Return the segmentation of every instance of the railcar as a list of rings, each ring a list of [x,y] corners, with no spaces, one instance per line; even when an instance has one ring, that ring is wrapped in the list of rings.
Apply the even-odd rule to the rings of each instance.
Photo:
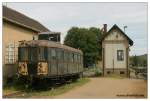
[[[62,79],[63,78],[80,77],[81,74],[82,76],[83,68],[83,54],[81,50],[77,49],[65,45],[59,44],[61,43],[54,42],[47,40],[31,40],[29,41],[21,41],[18,48],[18,61],[19,65],[18,68],[18,72],[19,76],[29,77],[42,78],[53,78],[57,79],[58,78]]]

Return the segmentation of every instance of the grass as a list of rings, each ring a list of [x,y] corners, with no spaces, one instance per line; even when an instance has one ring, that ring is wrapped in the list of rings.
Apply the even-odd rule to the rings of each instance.
[[[82,78],[80,79],[79,79],[75,82],[73,82],[69,84],[65,84],[59,87],[58,87],[44,91],[36,90],[31,90],[25,91],[23,92],[25,93],[20,96],[18,97],[20,98],[30,98],[35,97],[33,98],[44,97],[45,96],[50,97],[62,94],[74,88],[81,86],[90,81],[90,79],[86,78]],[[4,88],[3,93],[4,94],[8,94],[8,92],[12,92],[12,93],[17,91],[15,88],[11,87],[10,88],[8,87],[6,88]],[[17,98],[18,96],[13,96],[13,98]]]
[[[5,87],[3,90],[3,95],[8,95],[6,94],[14,93],[18,91],[17,89],[11,86],[12,87]]]

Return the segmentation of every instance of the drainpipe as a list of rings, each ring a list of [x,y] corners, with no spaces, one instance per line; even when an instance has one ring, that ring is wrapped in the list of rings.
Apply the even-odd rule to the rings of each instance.
[[[105,67],[105,47],[104,49],[102,45],[102,56],[103,68],[103,75],[104,77],[105,69],[104,71]],[[106,34],[107,32],[107,24],[103,24],[103,32],[101,33]]]

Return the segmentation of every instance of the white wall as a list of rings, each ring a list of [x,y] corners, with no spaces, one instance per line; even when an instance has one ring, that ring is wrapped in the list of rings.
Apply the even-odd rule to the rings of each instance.
[[[105,67],[108,68],[126,68],[126,49],[125,45],[121,43],[119,44],[120,43],[116,44],[112,44],[108,43],[109,44],[105,44]],[[117,58],[117,50],[123,50],[124,54],[124,60],[122,61],[118,61]]]
[[[104,47],[102,48],[105,48],[105,53],[104,51],[105,55],[104,53],[105,57],[105,68],[124,68],[128,67],[126,65],[126,59],[127,61],[126,56],[126,47],[128,47],[128,43],[127,39],[120,31],[116,30],[112,30],[108,36],[106,37],[105,38],[103,42],[104,43]],[[123,50],[124,58],[124,60],[122,61],[118,61],[117,58],[117,50]]]
[[[105,38],[105,41],[108,40],[106,41],[111,40],[126,40],[126,39],[119,31],[115,30],[111,31],[109,35]],[[116,38],[116,36],[117,36],[117,37]]]

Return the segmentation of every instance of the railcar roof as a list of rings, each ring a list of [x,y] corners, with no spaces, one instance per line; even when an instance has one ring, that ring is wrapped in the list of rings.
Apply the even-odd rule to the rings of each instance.
[[[21,41],[21,44],[20,42],[19,47],[37,47],[41,46],[42,47],[46,47],[44,46],[49,47],[60,48],[68,50],[75,52],[79,52],[79,53],[83,54],[81,50],[70,47],[62,44],[51,41],[45,40],[33,40],[29,41]]]
[[[51,31],[47,32],[43,32],[39,33],[39,35],[48,34],[60,34],[60,32],[54,32]]]

